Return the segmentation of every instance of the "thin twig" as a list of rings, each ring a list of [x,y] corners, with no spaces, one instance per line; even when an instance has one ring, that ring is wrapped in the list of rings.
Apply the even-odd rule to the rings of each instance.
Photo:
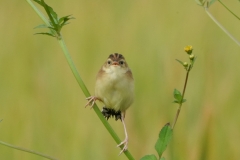
[[[22,151],[37,155],[51,160],[56,160],[58,159],[49,156],[35,151],[20,147],[9,144],[2,141],[0,141],[0,145],[1,144],[8,147]]]
[[[219,4],[222,4],[224,7],[225,8],[234,16],[239,20],[240,20],[240,18],[227,7],[224,3],[219,0],[217,0],[221,3]]]
[[[182,99],[180,105],[179,103],[179,107],[176,114],[172,128],[173,130],[175,126],[178,118],[181,110],[182,104],[184,97],[185,93],[188,80],[188,78],[191,66],[190,68],[189,66],[189,69],[187,71],[185,81],[183,90],[182,95]]]

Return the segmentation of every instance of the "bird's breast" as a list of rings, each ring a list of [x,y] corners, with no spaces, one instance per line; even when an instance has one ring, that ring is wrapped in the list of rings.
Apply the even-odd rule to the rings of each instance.
[[[108,72],[101,76],[101,78],[97,78],[95,90],[95,95],[101,99],[106,106],[106,107],[115,109],[117,111],[119,110],[124,111],[132,104],[134,95],[133,90],[134,90],[134,86],[133,79],[126,78],[127,74],[121,71],[116,70],[113,72]]]

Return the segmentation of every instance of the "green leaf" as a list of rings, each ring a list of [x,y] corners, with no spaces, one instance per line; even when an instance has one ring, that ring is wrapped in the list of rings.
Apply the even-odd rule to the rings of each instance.
[[[186,99],[182,99],[182,97],[181,92],[176,89],[174,89],[174,94],[173,92],[175,100],[174,99],[173,103],[178,103],[178,104],[186,102]]]
[[[175,100],[174,99],[173,103],[179,103],[179,101]]]
[[[57,30],[58,26],[56,25],[58,21],[58,17],[56,13],[52,8],[53,7],[51,7],[44,2],[44,0],[33,0],[36,2],[44,8],[47,13],[48,16],[52,26],[56,29],[54,30]]]
[[[58,16],[57,13],[53,10],[54,9],[46,4],[46,8],[50,13],[51,14],[55,21],[55,24],[58,20]]]
[[[70,23],[66,23],[71,19],[74,19],[74,17],[69,17],[72,15],[67,15],[69,16],[65,16],[60,18],[58,23],[60,27],[59,30],[61,30],[61,28],[65,25],[69,24]]]
[[[57,16],[56,12],[51,8],[53,7],[51,7],[44,2],[44,0],[32,0],[34,1],[40,5],[44,8],[46,12],[49,12],[52,16],[53,18],[57,20],[58,19]]]
[[[184,63],[181,61],[177,59],[175,60],[177,61],[184,66]]]
[[[174,94],[173,92],[175,100],[173,101],[176,103],[181,103],[182,97],[181,92],[176,89],[174,89]]]
[[[140,160],[157,160],[156,156],[152,154],[153,155],[147,155],[141,158]]]
[[[34,33],[37,34],[48,35],[49,36],[56,37],[54,34],[46,32],[43,32],[39,33]]]
[[[178,61],[186,70],[189,64],[187,62],[183,62],[177,59],[175,60]]]
[[[163,157],[159,160],[165,160],[165,158]]]
[[[34,29],[41,28],[49,28],[46,24],[43,24],[39,25],[35,27],[34,28]]]
[[[59,20],[59,24],[62,26],[66,24],[66,22],[70,20],[71,19],[76,19],[73,17],[69,17],[72,15],[68,15],[68,16],[61,17]]]
[[[176,100],[174,100],[173,103],[178,103],[179,105],[180,102]],[[187,101],[186,99],[183,99],[182,102],[183,103]]]
[[[161,130],[159,134],[159,137],[155,145],[155,150],[158,152],[159,158],[163,155],[162,154],[165,150],[172,137],[172,132],[173,132],[170,126],[170,123],[167,123]]]

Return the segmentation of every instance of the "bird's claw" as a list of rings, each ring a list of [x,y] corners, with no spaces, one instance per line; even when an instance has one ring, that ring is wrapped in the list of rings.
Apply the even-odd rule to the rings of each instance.
[[[98,101],[97,97],[93,96],[89,96],[91,97],[87,97],[86,100],[88,100],[87,105],[86,103],[85,108],[86,108],[89,104],[90,108],[92,108],[96,101],[97,99]]]
[[[124,144],[124,146],[120,152],[119,155],[120,155],[128,149],[128,139],[125,139],[125,140],[121,142],[121,143],[116,146],[119,147]]]

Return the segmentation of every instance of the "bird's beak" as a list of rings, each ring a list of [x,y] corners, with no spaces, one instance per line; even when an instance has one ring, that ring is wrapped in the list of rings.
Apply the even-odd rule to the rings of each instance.
[[[114,66],[118,66],[119,64],[119,63],[115,61],[111,64]]]

